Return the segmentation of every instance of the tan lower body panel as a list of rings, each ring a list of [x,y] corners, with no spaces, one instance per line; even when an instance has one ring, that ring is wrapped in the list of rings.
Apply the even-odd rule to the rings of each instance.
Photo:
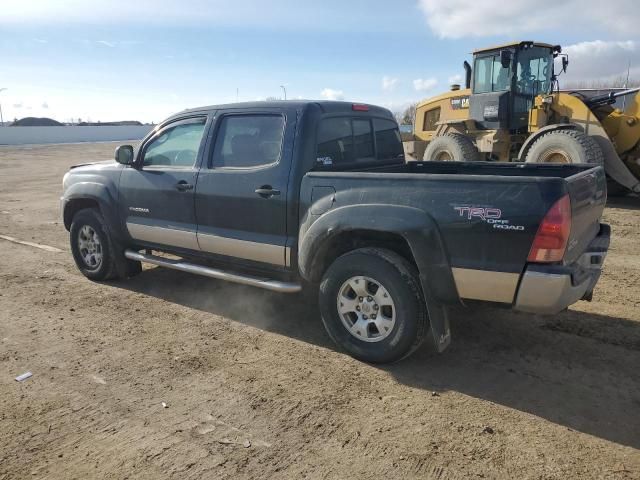
[[[282,266],[285,266],[285,247],[278,245],[254,242],[213,235],[208,234],[198,233],[198,242],[201,250],[206,252],[265,263]]]
[[[290,256],[290,247],[248,241],[213,235],[178,229],[145,225],[127,222],[127,228],[132,238],[153,243],[196,250],[200,250],[210,253],[249,260],[281,266],[288,266],[287,261]]]
[[[173,246],[195,250],[199,250],[198,244],[196,236],[196,232],[192,231],[169,228],[159,227],[127,222],[126,226],[132,238],[157,244]]]
[[[459,268],[452,268],[452,270],[458,293],[461,298],[506,303],[512,303],[515,295],[520,275],[515,273]]]

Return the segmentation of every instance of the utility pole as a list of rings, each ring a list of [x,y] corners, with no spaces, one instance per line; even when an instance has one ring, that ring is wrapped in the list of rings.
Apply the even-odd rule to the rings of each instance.
[[[284,100],[287,100],[287,96],[286,89],[284,85],[280,85],[280,86],[282,89],[284,93]]]
[[[1,105],[0,103],[0,126],[4,126],[4,124]],[[1,92],[8,89],[6,88],[0,88],[0,92]]]
[[[626,79],[624,86],[625,89],[628,88],[630,72],[630,68],[631,60],[629,60],[628,63],[628,67]],[[626,96],[627,95],[623,96],[623,102],[622,109],[623,111],[626,110]]]

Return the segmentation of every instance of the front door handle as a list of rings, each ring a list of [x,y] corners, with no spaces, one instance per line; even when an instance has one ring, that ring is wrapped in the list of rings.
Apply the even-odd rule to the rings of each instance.
[[[280,195],[280,191],[272,188],[272,187],[268,185],[265,185],[255,190],[255,193],[263,197],[264,198],[268,198],[275,195]]]
[[[194,186],[190,184],[183,180],[181,180],[181,181],[177,183],[175,187],[179,191],[183,192],[193,190]]]

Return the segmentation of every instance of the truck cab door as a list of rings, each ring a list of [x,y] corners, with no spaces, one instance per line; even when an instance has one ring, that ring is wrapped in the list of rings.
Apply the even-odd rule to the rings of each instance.
[[[123,170],[120,180],[119,194],[120,216],[128,233],[134,242],[146,246],[166,246],[175,249],[198,250],[194,204],[194,196],[199,163],[202,155],[207,121],[206,115],[177,120],[166,124],[142,143],[135,164]]]
[[[239,109],[222,111],[217,117],[213,128],[214,138],[209,158],[204,159],[196,187],[195,210],[198,227],[197,239],[201,250],[208,253],[252,266],[282,269],[288,265],[287,226],[288,182],[291,163],[296,121],[296,109],[278,108],[250,110]]]

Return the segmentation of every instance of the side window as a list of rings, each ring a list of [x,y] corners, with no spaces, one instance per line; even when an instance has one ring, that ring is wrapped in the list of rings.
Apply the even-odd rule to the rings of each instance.
[[[378,160],[396,159],[402,157],[404,158],[404,150],[398,129],[398,125],[390,120],[385,120],[381,118],[373,118],[373,127],[376,133],[376,147]]]
[[[146,145],[143,158],[143,166],[192,167],[195,163],[203,135],[206,119],[204,118],[193,122],[177,124],[162,131],[159,136]]]
[[[489,56],[485,57],[476,58],[474,72],[474,84],[473,93],[484,93],[507,90],[509,87],[510,78],[509,77],[509,68],[502,67],[499,56]]]
[[[493,56],[493,91],[503,91],[508,89],[510,81],[509,74],[510,69],[502,66],[499,56]]]
[[[329,166],[337,164],[342,164],[354,162],[353,149],[353,137],[350,117],[340,117],[338,118],[328,118],[321,121],[319,128],[317,142],[317,164],[320,166]]]
[[[432,131],[436,130],[437,125],[436,125],[440,118],[441,109],[442,108],[439,107],[426,111],[424,115],[424,119],[423,130],[426,131]]]
[[[217,135],[212,160],[212,167],[222,167],[243,168],[267,165],[278,162],[280,157],[284,132],[284,117],[280,115],[248,115],[223,116]]]
[[[474,67],[474,93],[484,93],[491,92],[491,78],[493,57],[482,57],[476,59]]]

